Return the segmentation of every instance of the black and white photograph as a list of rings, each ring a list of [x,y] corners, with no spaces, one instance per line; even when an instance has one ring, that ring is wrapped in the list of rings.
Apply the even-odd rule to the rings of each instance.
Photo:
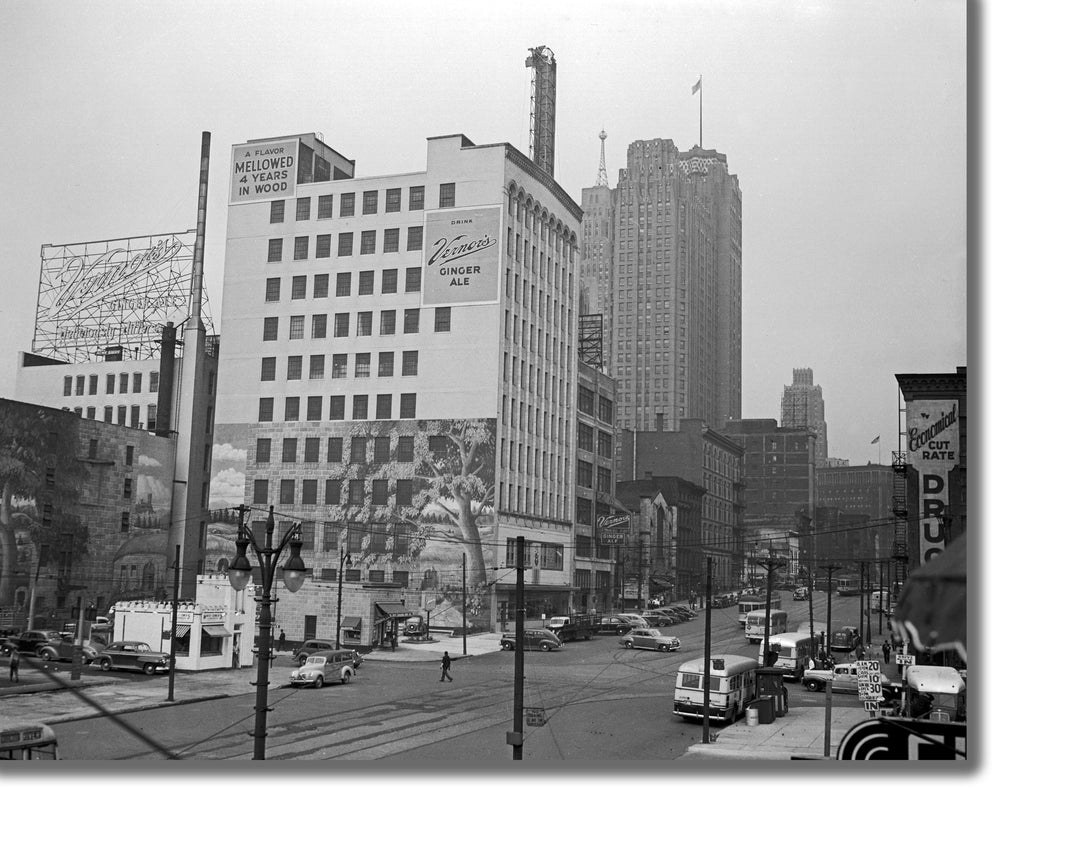
[[[16,2],[0,1],[0,150],[8,164],[0,220],[0,653],[0,781],[8,785],[41,760],[59,772],[106,762],[157,777],[223,762],[356,777],[662,770],[664,776],[884,777],[901,768],[932,779],[970,780],[997,739],[976,728],[992,695],[979,582],[987,552],[978,486],[984,364],[979,355],[982,260],[978,72],[983,22],[997,6],[953,0],[673,0],[527,4],[400,2]]]

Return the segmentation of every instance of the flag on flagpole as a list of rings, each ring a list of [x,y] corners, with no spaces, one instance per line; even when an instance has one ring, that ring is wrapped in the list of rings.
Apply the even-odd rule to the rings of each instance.
[[[880,440],[880,436],[881,435],[877,436],[872,440],[870,444],[872,445],[878,443]]]
[[[701,88],[702,80],[700,74],[698,81],[693,85],[691,94],[696,94]]]

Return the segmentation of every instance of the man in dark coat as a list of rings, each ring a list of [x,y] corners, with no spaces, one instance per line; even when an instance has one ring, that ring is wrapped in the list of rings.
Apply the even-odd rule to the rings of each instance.
[[[451,658],[448,653],[444,651],[444,654],[441,660],[441,666],[442,674],[439,682],[446,680],[453,681],[452,677],[449,675],[450,665],[454,658]]]

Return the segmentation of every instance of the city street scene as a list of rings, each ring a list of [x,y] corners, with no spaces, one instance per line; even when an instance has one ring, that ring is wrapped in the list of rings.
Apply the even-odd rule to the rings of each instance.
[[[38,760],[172,766],[161,762],[331,764],[412,771],[647,762],[673,773],[822,770],[858,774],[863,761],[923,761],[920,775],[962,776],[982,754],[966,728],[980,709],[968,626],[967,5],[960,0],[593,3],[515,10],[494,4],[198,3],[2,4],[3,112],[31,130],[0,141],[13,167],[3,217],[0,396],[0,752],[4,781]]]

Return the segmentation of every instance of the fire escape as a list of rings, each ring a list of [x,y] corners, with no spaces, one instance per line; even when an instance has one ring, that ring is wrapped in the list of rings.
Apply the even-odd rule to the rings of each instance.
[[[906,580],[909,560],[908,540],[907,451],[892,451],[892,467],[894,474],[892,500],[893,526],[893,578],[894,586],[902,586]]]

